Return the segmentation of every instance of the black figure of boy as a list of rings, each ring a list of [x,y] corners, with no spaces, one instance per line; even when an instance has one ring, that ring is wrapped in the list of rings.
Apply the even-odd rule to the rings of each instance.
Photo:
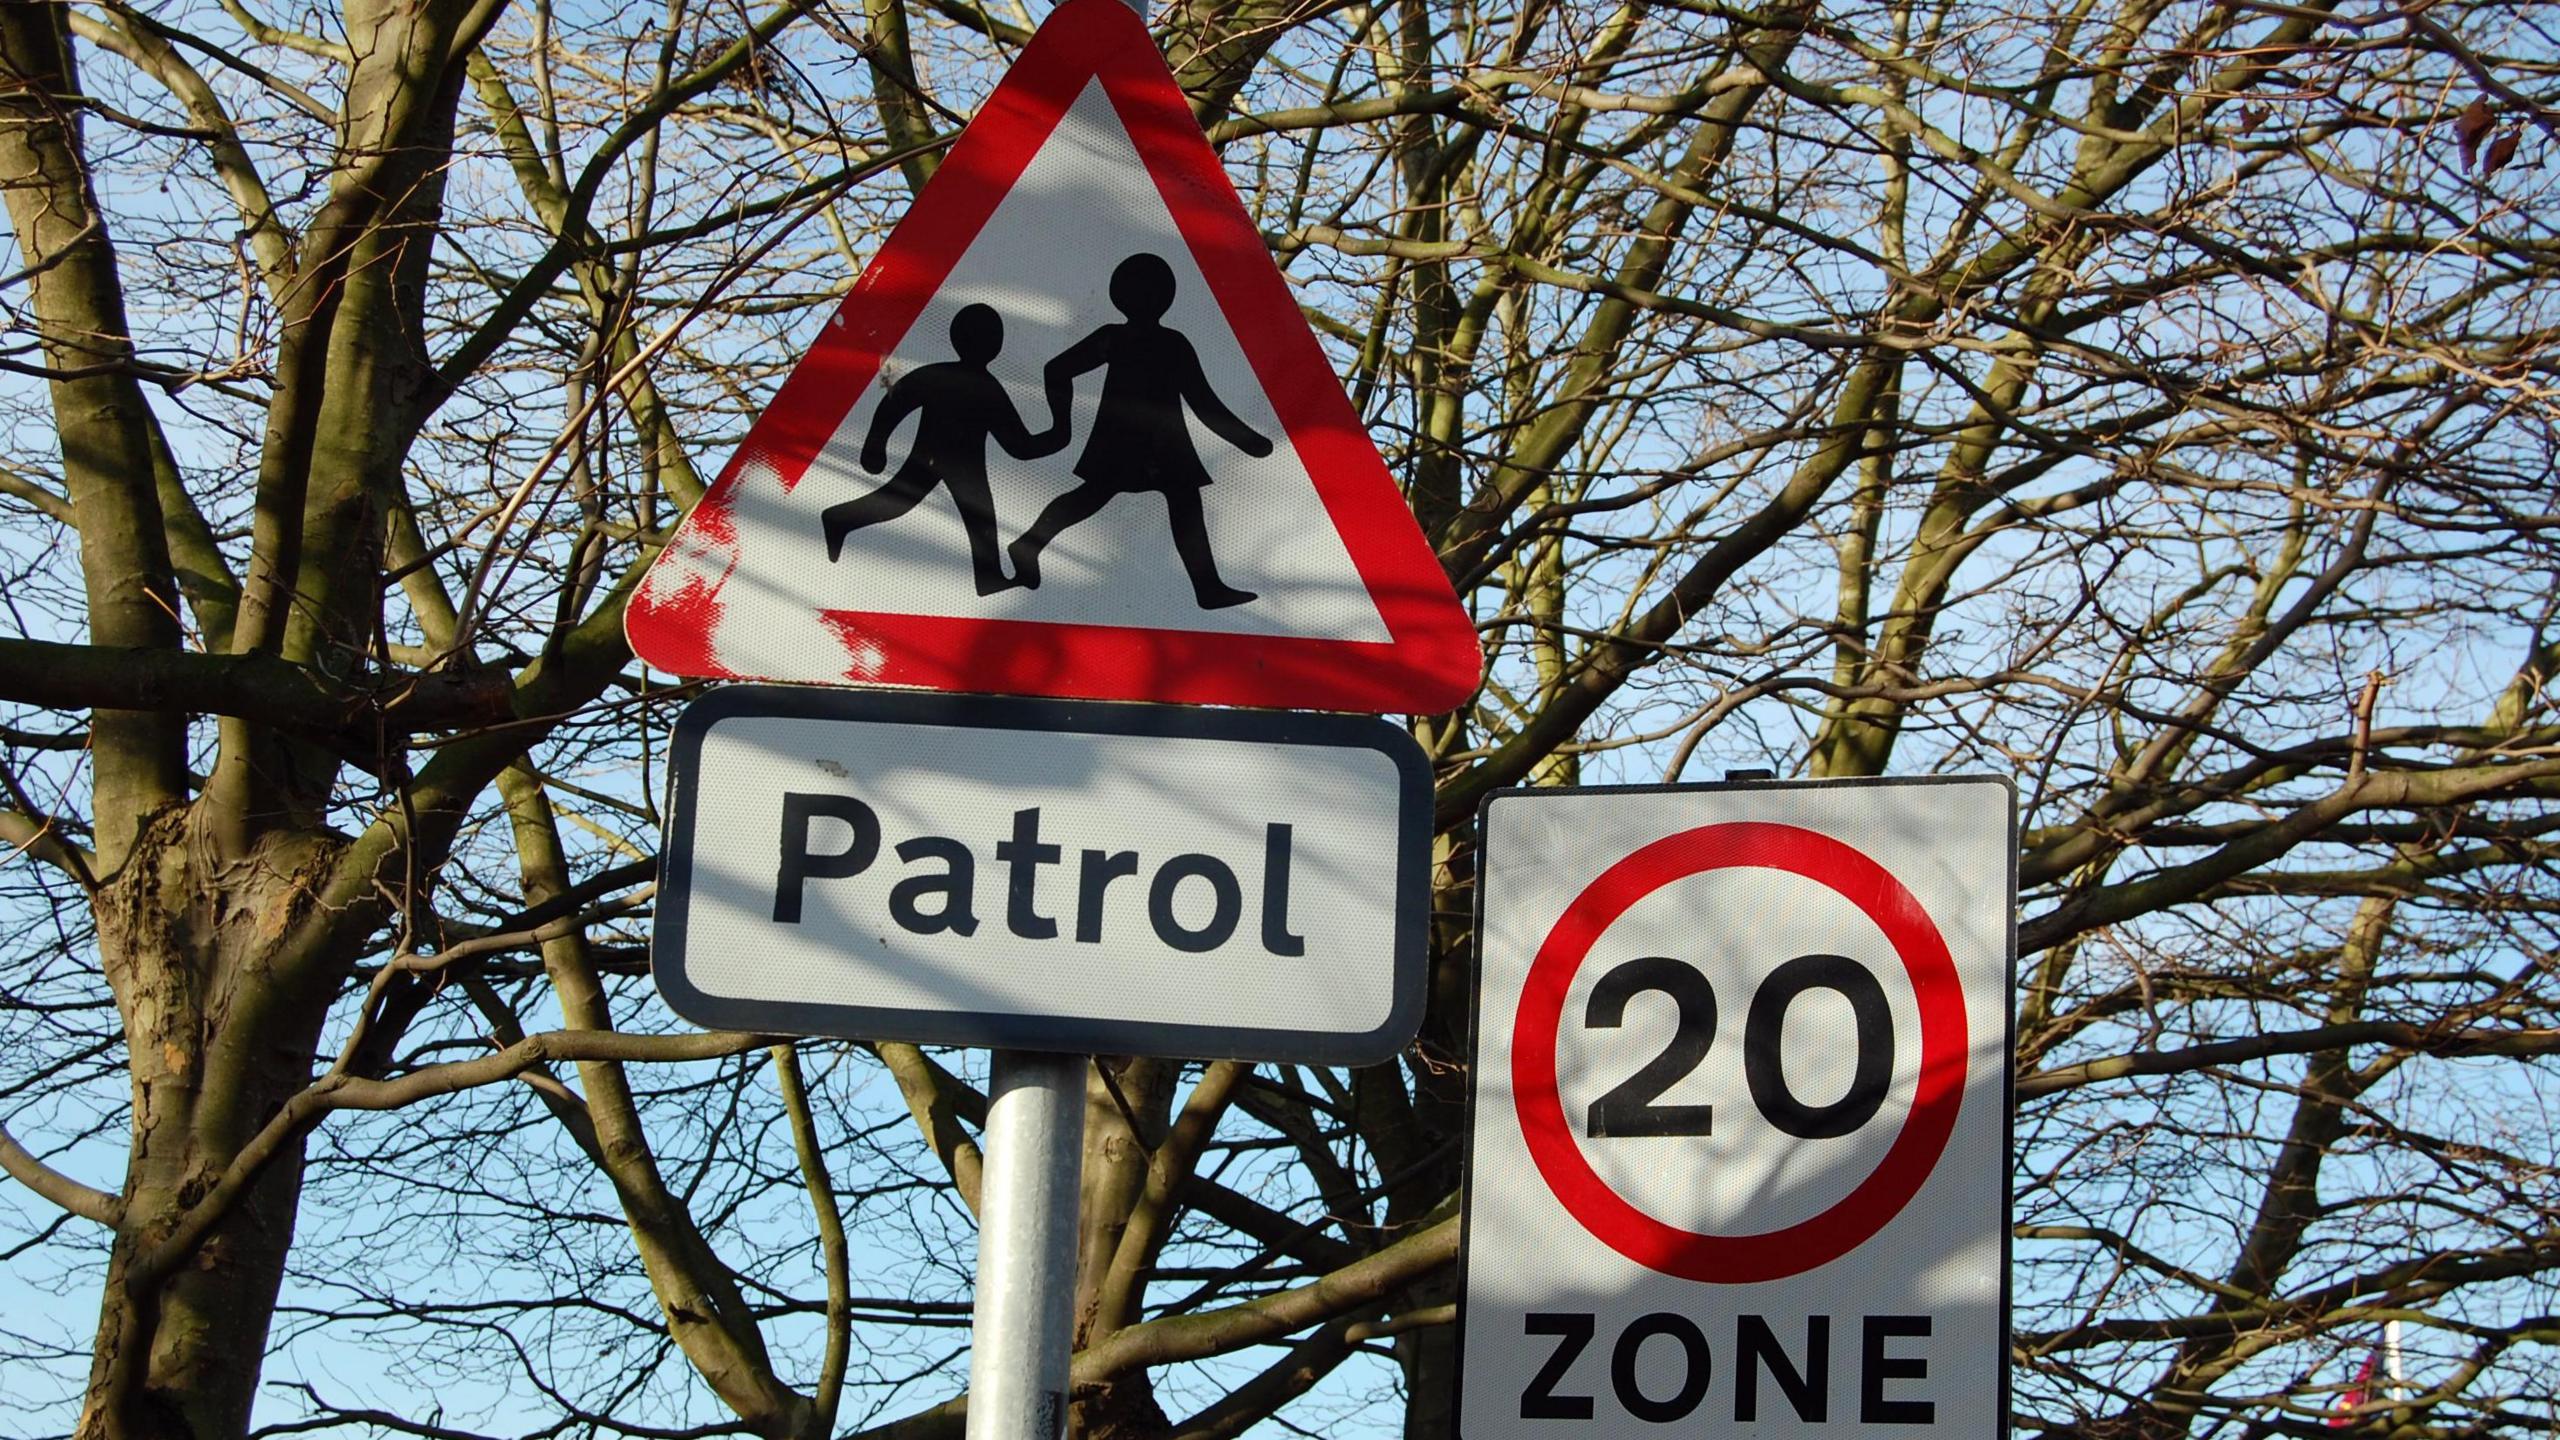
[[[1003,324],[996,310],[980,303],[959,309],[948,332],[958,360],[921,367],[891,385],[878,406],[859,457],[864,471],[877,475],[885,466],[889,436],[911,410],[920,416],[916,434],[903,463],[886,484],[857,499],[828,507],[821,513],[831,562],[838,559],[849,532],[903,516],[939,484],[948,486],[966,530],[977,592],[984,597],[1010,586],[999,561],[996,518],[986,471],[985,447],[990,437],[1016,458],[1029,459],[1062,451],[1069,439],[1063,424],[1036,435],[1028,432],[1004,388],[987,367],[1003,346]]]
[[[1251,602],[1257,595],[1225,584],[1216,573],[1200,493],[1212,480],[1198,456],[1185,417],[1186,406],[1219,436],[1251,457],[1267,456],[1273,444],[1234,415],[1211,389],[1192,345],[1180,332],[1159,323],[1175,295],[1175,275],[1162,257],[1141,253],[1121,262],[1110,279],[1109,296],[1126,323],[1103,325],[1048,362],[1043,375],[1055,431],[1064,431],[1076,376],[1108,367],[1092,432],[1073,470],[1082,483],[1051,500],[1032,526],[1009,546],[1017,584],[1037,588],[1040,552],[1061,532],[1092,517],[1117,496],[1151,491],[1164,495],[1176,548],[1203,610]]]

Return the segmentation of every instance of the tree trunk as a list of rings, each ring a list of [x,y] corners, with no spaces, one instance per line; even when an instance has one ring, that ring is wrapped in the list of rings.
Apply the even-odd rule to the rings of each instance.
[[[340,846],[299,837],[265,843],[242,862],[215,866],[185,814],[172,811],[140,833],[128,864],[102,885],[97,902],[100,953],[117,998],[131,1053],[132,1130],[120,1225],[112,1252],[79,1440],[235,1437],[247,1431],[272,1313],[294,1227],[302,1171],[298,1140],[270,1163],[198,1247],[174,1256],[165,1249],[171,1233],[289,1098],[307,1084],[333,986],[309,980],[316,927],[301,925]]]
[[[1140,1286],[1113,1287],[1110,1282],[1133,1214],[1145,1193],[1152,1151],[1164,1139],[1179,1061],[1106,1059],[1087,1068],[1087,1112],[1079,1206],[1079,1251],[1073,1344],[1080,1350],[1138,1320]],[[1073,1394],[1068,1433],[1077,1440],[1134,1440],[1166,1434],[1170,1424],[1154,1399],[1150,1374],[1141,1368]]]

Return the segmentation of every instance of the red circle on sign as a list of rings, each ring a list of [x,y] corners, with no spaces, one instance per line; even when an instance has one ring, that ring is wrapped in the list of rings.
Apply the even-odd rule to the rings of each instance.
[[[1785,1278],[1836,1260],[1872,1237],[1910,1201],[1928,1177],[1953,1130],[1968,1069],[1969,1035],[1960,981],[1943,939],[1921,905],[1894,876],[1854,847],[1812,830],[1765,822],[1733,822],[1700,827],[1661,838],[1629,854],[1593,880],[1561,916],[1532,962],[1515,1018],[1512,1074],[1515,1102],[1529,1152],[1552,1192],[1586,1229],[1617,1252],[1656,1271],[1701,1282],[1748,1283]],[[1909,976],[1920,1021],[1921,1055],[1914,1102],[1901,1130],[1872,1174],[1828,1210],[1781,1230],[1745,1235],[1719,1235],[1687,1230],[1654,1218],[1611,1189],[1592,1167],[1568,1125],[1558,1090],[1556,1050],[1566,997],[1578,971],[1601,935],[1638,900],[1679,879],[1724,868],[1762,868],[1791,873],[1822,884],[1858,907],[1883,932]]]

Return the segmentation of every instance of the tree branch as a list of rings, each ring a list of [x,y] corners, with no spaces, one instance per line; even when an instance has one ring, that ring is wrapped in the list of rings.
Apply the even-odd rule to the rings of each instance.
[[[340,1072],[326,1076],[289,1099],[228,1165],[209,1191],[127,1269],[127,1284],[136,1290],[159,1283],[189,1258],[276,1158],[329,1115],[342,1110],[390,1110],[435,1097],[511,1080],[535,1066],[564,1062],[595,1061],[673,1063],[721,1058],[774,1044],[779,1037],[727,1032],[669,1035],[633,1035],[615,1031],[565,1030],[537,1033],[485,1056],[428,1066],[393,1078],[374,1080]]]
[[[112,1229],[121,1223],[124,1205],[119,1197],[68,1177],[44,1164],[10,1134],[4,1124],[0,1126],[0,1169],[30,1190],[65,1211]]]
[[[174,649],[86,645],[0,636],[0,699],[57,710],[106,709],[180,715],[214,713],[312,735],[372,737],[381,730],[404,734],[496,723],[514,718],[506,677],[486,672],[396,675],[349,686],[312,669],[263,652],[216,655]]]
[[[2174,1049],[2144,1051],[2050,1068],[2018,1079],[2015,1098],[2023,1101],[2078,1087],[2122,1078],[2182,1073],[2265,1058],[2375,1045],[2435,1056],[2505,1055],[2534,1056],[2560,1054],[2560,1029],[2472,1028],[2449,1030],[2402,1022],[2362,1021],[2211,1042]]]
[[[2537,761],[2429,772],[2364,773],[2326,795],[2304,803],[2283,820],[2198,859],[2117,884],[2083,891],[2019,927],[2019,953],[2035,953],[2086,931],[2191,900],[2218,885],[2275,860],[2345,816],[2372,809],[2434,807],[2487,797],[2560,774],[2560,761]]]
[[[1381,1304],[1389,1296],[1455,1260],[1461,1222],[1453,1216],[1317,1281],[1235,1307],[1208,1313],[1164,1318],[1125,1328],[1074,1356],[1070,1384],[1079,1389],[1097,1385],[1125,1371],[1226,1354]],[[968,1409],[964,1395],[900,1420],[859,1432],[852,1440],[950,1440],[961,1433]]]
[[[827,1288],[825,1353],[813,1401],[813,1429],[818,1435],[832,1435],[850,1355],[852,1305],[847,1237],[832,1180],[828,1172],[805,1082],[800,1074],[795,1045],[781,1044],[771,1049],[777,1083],[789,1121],[795,1152],[813,1209],[823,1257]]]
[[[0,494],[22,501],[47,517],[67,526],[75,524],[71,502],[64,496],[10,469],[0,467]]]
[[[1312,1283],[1226,1309],[1200,1314],[1168,1317],[1121,1329],[1074,1357],[1070,1382],[1078,1388],[1096,1384],[1123,1372],[1230,1353],[1380,1302],[1397,1291],[1451,1263],[1457,1255],[1460,1221],[1453,1216]]]
[[[0,844],[50,864],[70,875],[87,888],[95,888],[94,855],[65,838],[56,824],[49,820],[39,820],[16,810],[0,810]]]

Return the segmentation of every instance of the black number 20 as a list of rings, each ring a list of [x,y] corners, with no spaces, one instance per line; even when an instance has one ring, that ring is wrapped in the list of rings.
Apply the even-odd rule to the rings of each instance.
[[[1895,1036],[1889,1005],[1879,983],[1866,967],[1846,956],[1808,953],[1777,966],[1753,996],[1744,1027],[1744,1073],[1755,1107],[1772,1126],[1799,1139],[1835,1138],[1852,1133],[1872,1119],[1889,1092],[1895,1060]],[[1695,1069],[1713,1045],[1719,1011],[1712,985],[1695,967],[1671,957],[1650,956],[1629,960],[1604,974],[1591,991],[1584,1020],[1588,1029],[1622,1026],[1629,999],[1653,990],[1668,995],[1678,1008],[1673,1037],[1664,1050],[1589,1106],[1585,1132],[1592,1137],[1689,1136],[1712,1134],[1712,1105],[1654,1103],[1662,1093]],[[1822,1107],[1805,1105],[1789,1088],[1782,1061],[1782,1026],[1793,1000],[1812,989],[1827,989],[1847,1000],[1854,1019],[1856,1058],[1851,1084],[1840,1098]]]

